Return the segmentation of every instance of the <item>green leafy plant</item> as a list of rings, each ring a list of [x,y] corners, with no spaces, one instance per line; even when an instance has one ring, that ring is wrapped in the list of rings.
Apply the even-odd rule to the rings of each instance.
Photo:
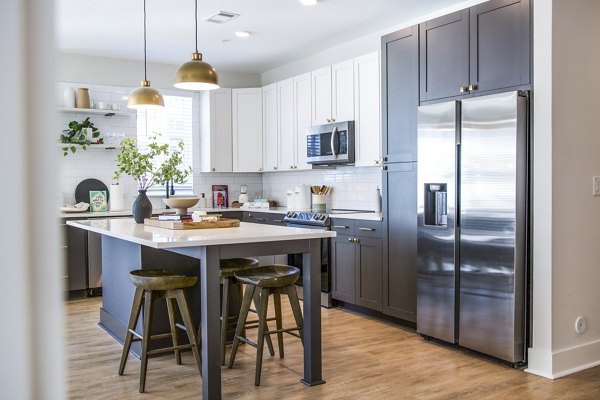
[[[93,143],[103,143],[103,138],[101,138],[99,130],[95,127],[93,122],[91,122],[89,116],[80,122],[76,121],[69,122],[68,129],[63,130],[60,136],[60,143],[68,145],[62,148],[65,157],[69,154],[69,150],[73,153],[75,153],[77,148],[76,145],[80,145],[84,151],[91,145],[92,139],[96,139]]]
[[[183,169],[183,153],[184,143],[180,140],[177,150],[170,151],[168,144],[160,145],[155,142],[150,142],[147,153],[142,153],[137,146],[135,139],[127,138],[121,141],[120,148],[117,158],[117,169],[114,174],[113,178],[118,181],[122,174],[130,175],[137,181],[139,190],[145,190],[155,184],[163,185],[172,180],[176,183],[181,184],[185,183],[188,177],[192,172],[191,167]]]

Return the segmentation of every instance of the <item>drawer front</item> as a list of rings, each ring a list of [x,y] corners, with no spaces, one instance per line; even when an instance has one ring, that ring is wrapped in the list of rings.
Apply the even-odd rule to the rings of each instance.
[[[223,218],[236,219],[241,220],[242,218],[242,212],[240,211],[225,211],[227,212],[222,212],[221,214]]]
[[[243,215],[243,219],[241,219],[245,222],[257,223],[262,224],[269,224],[270,218],[270,214],[268,213],[252,212],[244,212]]]
[[[287,225],[284,221],[283,219],[285,215],[286,214],[278,214],[272,213],[274,214],[270,214],[270,218],[269,220],[272,225],[286,226]]]
[[[355,223],[355,235],[359,237],[364,237],[383,238],[383,225],[382,221],[370,221],[356,220]]]
[[[337,232],[342,235],[355,235],[355,220],[334,218],[331,222],[331,230]]]

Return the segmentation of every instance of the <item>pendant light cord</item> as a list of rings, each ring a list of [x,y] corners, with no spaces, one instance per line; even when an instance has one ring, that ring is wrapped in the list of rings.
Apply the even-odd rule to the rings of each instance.
[[[143,1],[144,15],[144,19],[143,23],[144,25],[144,80],[147,80],[147,65],[146,67],[147,62],[147,58],[146,41],[146,0]]]
[[[198,52],[198,7],[197,0],[195,0],[195,48],[197,54]]]

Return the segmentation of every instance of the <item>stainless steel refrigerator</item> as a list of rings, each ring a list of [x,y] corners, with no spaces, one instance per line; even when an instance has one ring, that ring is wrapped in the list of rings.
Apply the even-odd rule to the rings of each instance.
[[[525,355],[525,298],[528,185],[528,97],[526,92],[510,92],[418,107],[418,204],[417,331],[424,335],[452,343],[514,363],[523,362]]]

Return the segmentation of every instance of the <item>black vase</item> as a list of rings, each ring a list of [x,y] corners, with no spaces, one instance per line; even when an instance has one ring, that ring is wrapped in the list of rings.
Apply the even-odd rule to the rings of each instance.
[[[139,190],[138,193],[139,193],[132,206],[132,211],[133,217],[136,223],[143,223],[145,218],[151,217],[152,213],[152,204],[148,197],[147,198],[146,190]]]

